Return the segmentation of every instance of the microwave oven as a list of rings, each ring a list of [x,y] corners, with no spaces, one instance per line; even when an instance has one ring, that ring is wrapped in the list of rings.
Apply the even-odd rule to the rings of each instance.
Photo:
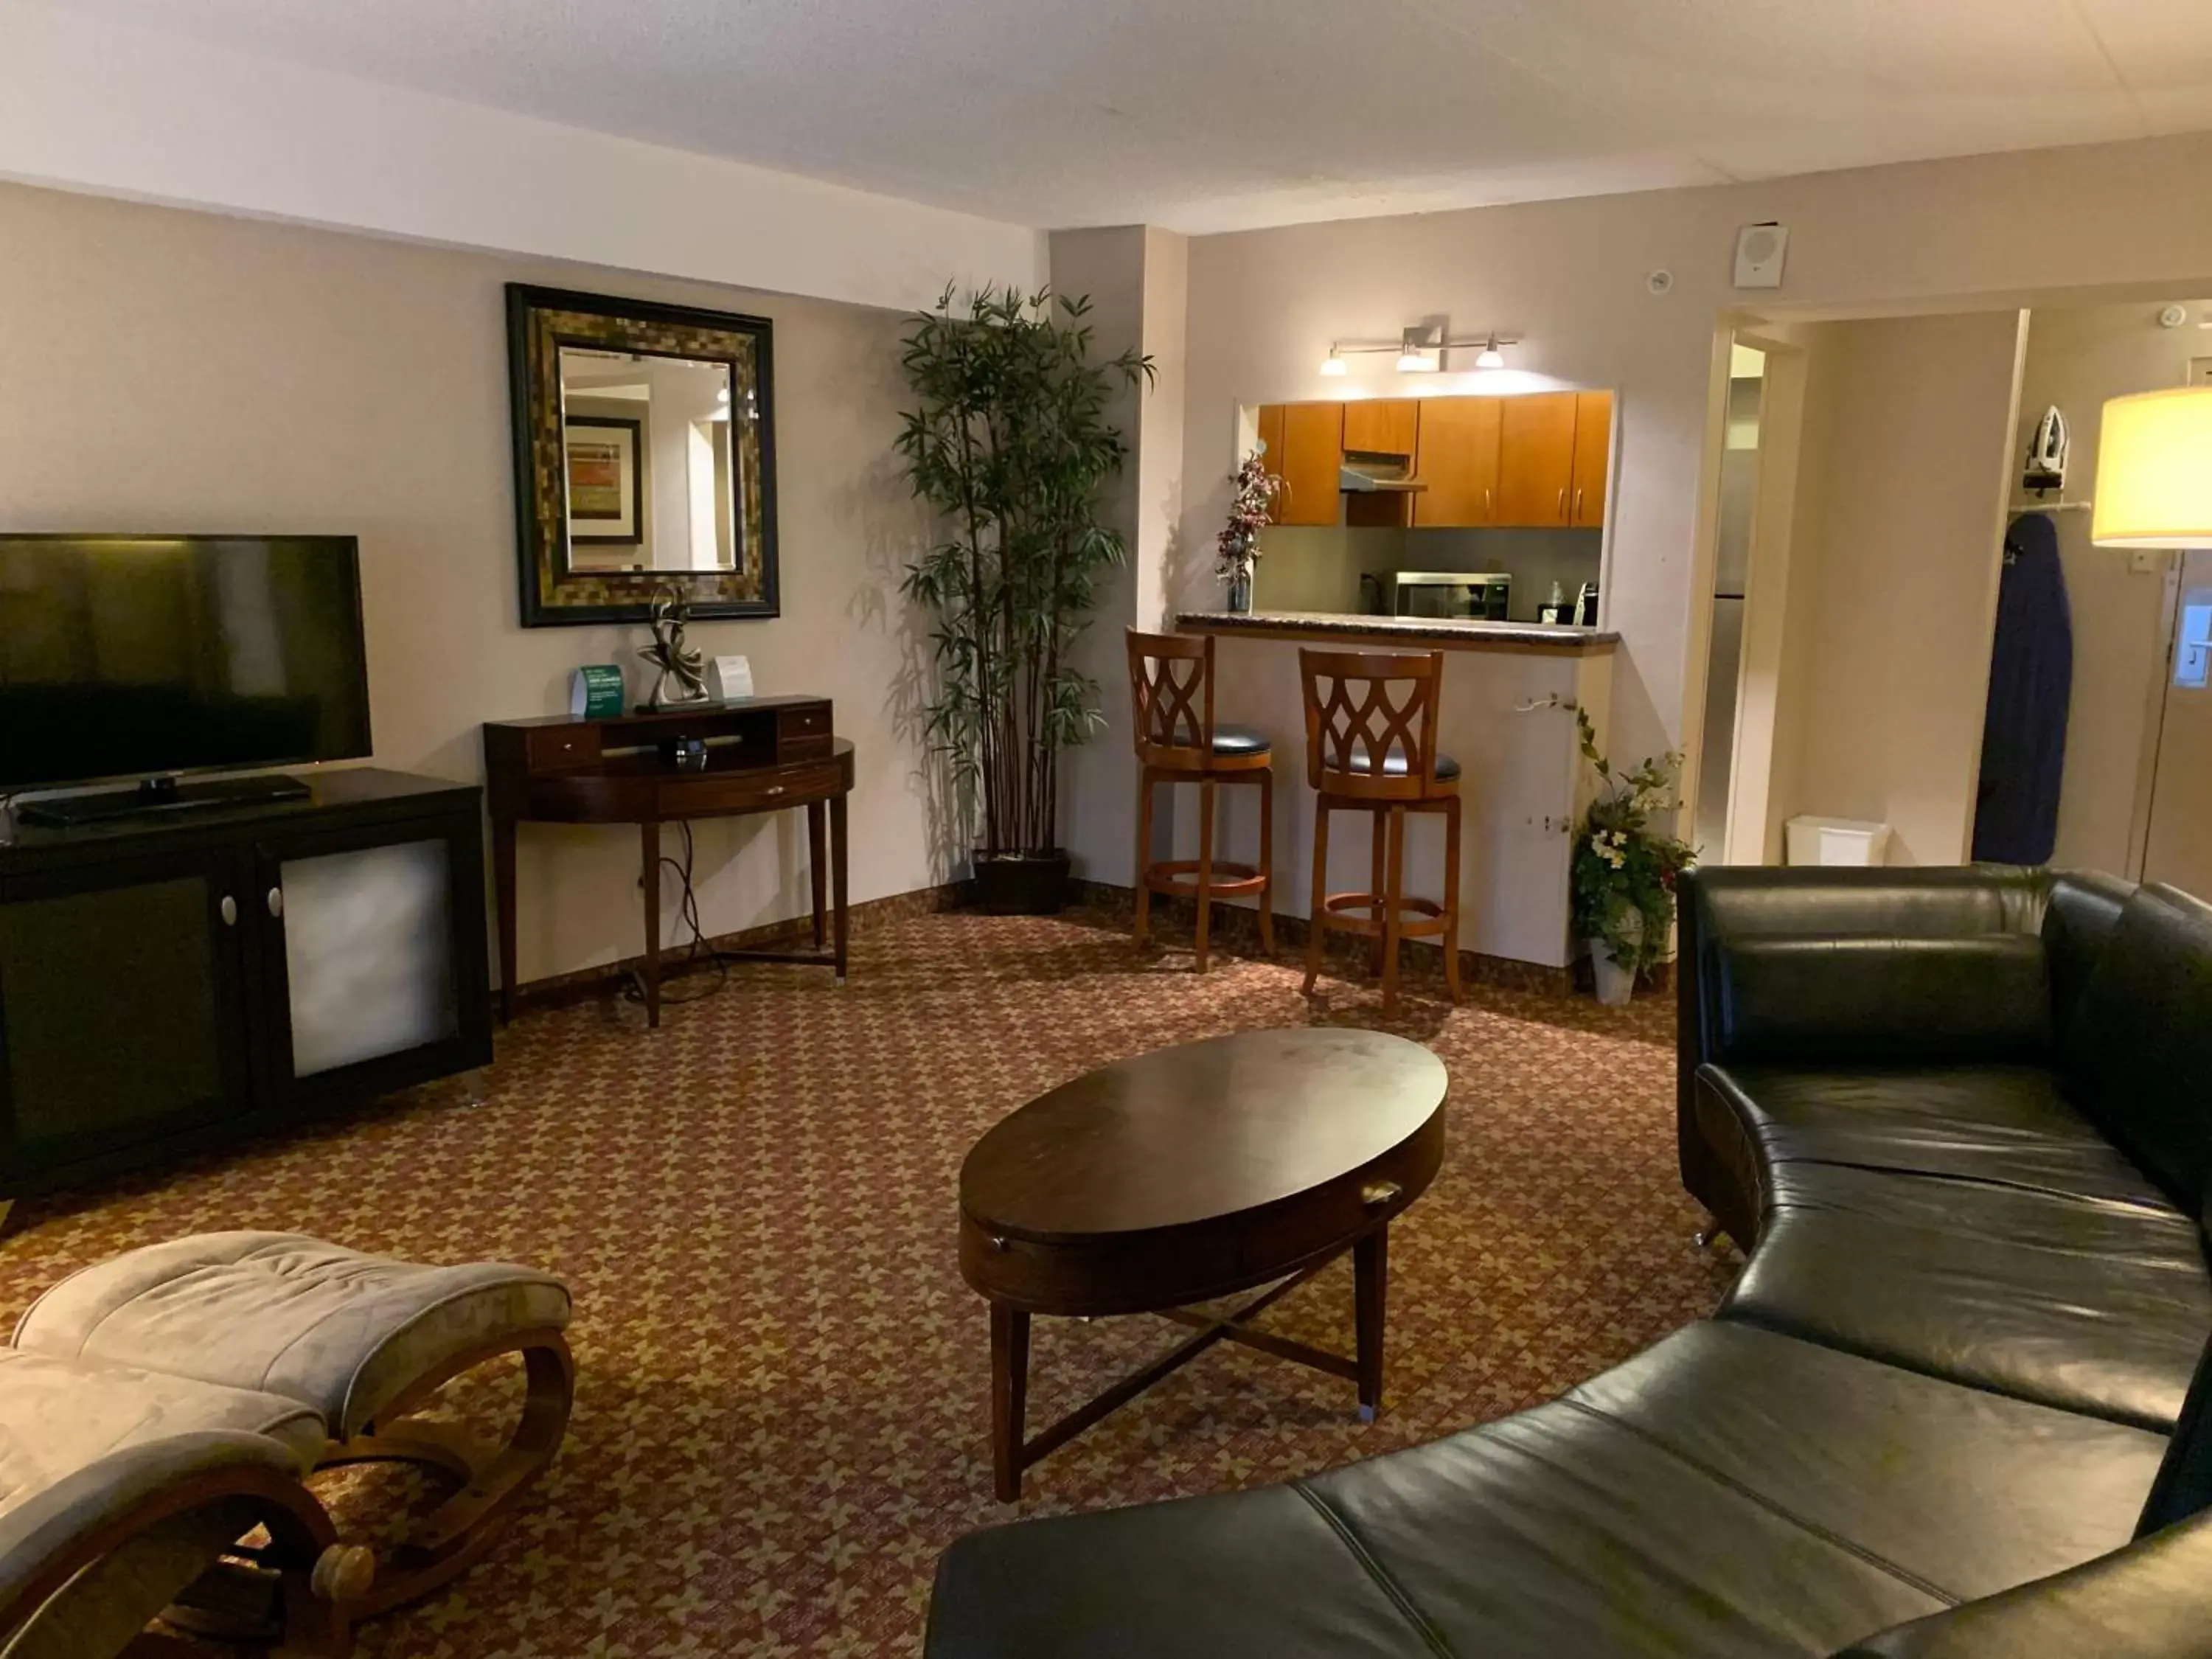
[[[1392,572],[1390,615],[1411,617],[1504,620],[1508,617],[1512,577],[1508,573]]]

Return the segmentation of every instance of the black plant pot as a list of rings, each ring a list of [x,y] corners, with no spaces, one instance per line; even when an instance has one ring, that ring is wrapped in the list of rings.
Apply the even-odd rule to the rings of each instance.
[[[973,857],[978,904],[989,914],[1043,915],[1060,913],[1066,906],[1071,860],[1066,850],[1054,849],[1046,853],[987,854],[979,851]]]

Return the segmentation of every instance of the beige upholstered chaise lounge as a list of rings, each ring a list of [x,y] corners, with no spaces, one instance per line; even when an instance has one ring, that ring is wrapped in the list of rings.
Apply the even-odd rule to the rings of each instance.
[[[437,1268],[367,1255],[296,1235],[229,1231],[135,1250],[72,1275],[40,1297],[0,1355],[0,1659],[82,1659],[191,1652],[192,1633],[297,1653],[344,1654],[354,1621],[428,1594],[480,1558],[559,1447],[573,1397],[567,1288],[544,1272],[502,1263]],[[343,1541],[304,1478],[318,1468],[387,1459],[426,1466],[452,1492],[382,1558]],[[450,1425],[410,1416],[447,1380],[510,1354],[520,1356],[527,1385],[518,1423],[504,1445],[487,1449]]]

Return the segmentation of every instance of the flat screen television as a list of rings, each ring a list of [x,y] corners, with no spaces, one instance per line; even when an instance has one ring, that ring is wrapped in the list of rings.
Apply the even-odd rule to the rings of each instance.
[[[176,775],[365,757],[371,749],[356,541],[348,537],[155,537],[0,534],[0,793],[106,779],[173,780]],[[191,794],[158,783],[143,790],[147,804],[187,804]]]

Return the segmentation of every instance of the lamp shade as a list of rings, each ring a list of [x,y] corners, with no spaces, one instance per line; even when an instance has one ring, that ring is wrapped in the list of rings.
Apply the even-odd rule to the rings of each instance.
[[[2190,387],[2112,398],[2103,408],[2092,531],[2095,544],[2120,548],[2212,548],[2212,387]]]

